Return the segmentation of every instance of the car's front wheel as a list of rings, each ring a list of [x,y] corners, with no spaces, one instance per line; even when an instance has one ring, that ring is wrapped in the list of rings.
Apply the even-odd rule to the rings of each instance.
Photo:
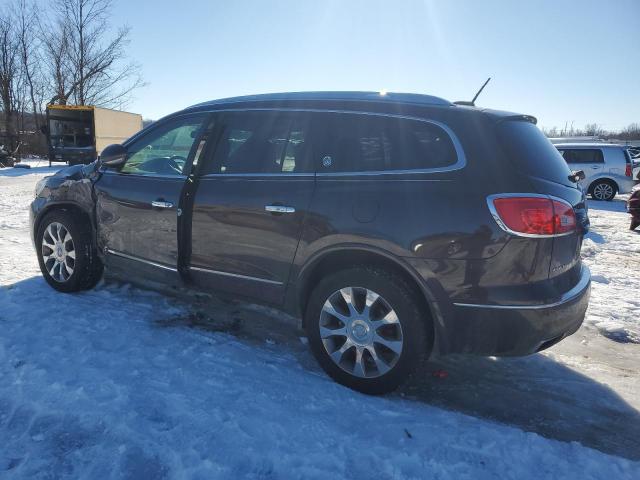
[[[92,288],[98,282],[102,275],[103,268],[92,240],[91,225],[74,216],[69,210],[56,210],[46,215],[40,223],[36,239],[36,244],[38,259],[41,271],[45,279],[54,289],[64,292],[73,292]]]
[[[324,370],[336,381],[355,390],[370,394],[380,394],[394,390],[406,380],[408,376],[428,358],[431,341],[431,325],[417,298],[417,293],[402,277],[378,268],[355,267],[337,272],[322,279],[312,292],[305,312],[305,323],[310,345],[314,355]]]

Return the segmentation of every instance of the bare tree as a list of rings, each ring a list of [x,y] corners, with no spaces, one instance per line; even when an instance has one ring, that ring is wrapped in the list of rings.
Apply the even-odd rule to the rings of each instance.
[[[54,52],[48,47],[49,62],[54,71],[56,90],[50,103],[65,103],[70,100],[79,105],[90,104],[108,106],[121,106],[127,102],[132,91],[140,87],[144,84],[141,78],[139,65],[131,62],[127,63],[125,47],[128,45],[129,27],[119,28],[111,38],[107,38],[111,30],[109,22],[113,0],[55,0],[55,6],[58,16],[56,27],[45,42],[51,46],[62,47]],[[65,55],[57,55],[63,49]],[[65,67],[58,70],[58,65]]]
[[[640,140],[640,123],[632,123],[622,130],[619,135],[621,139],[630,140]]]
[[[36,130],[38,132],[40,125],[40,118],[42,114],[42,106],[44,98],[44,91],[41,77],[40,64],[39,41],[36,34],[38,26],[38,11],[35,4],[27,0],[15,0],[13,6],[15,24],[21,73],[28,99]],[[26,104],[21,111],[26,110]]]
[[[598,124],[594,123],[585,125],[584,129],[574,128],[573,123],[569,128],[567,124],[563,129],[559,129],[555,126],[550,128],[542,128],[543,132],[546,136],[551,138],[556,137],[562,137],[596,136],[605,139],[611,139],[629,141],[636,140],[640,140],[640,123],[633,123],[620,130],[607,131]]]
[[[603,136],[607,133],[606,132],[599,124],[595,123],[593,123],[585,125],[583,132],[584,136]]]
[[[74,82],[73,70],[69,60],[70,39],[68,23],[56,19],[53,23],[41,26],[41,49],[47,85],[52,94],[52,98],[50,103],[66,104],[68,98],[73,92],[72,86]]]
[[[10,16],[5,10],[0,13],[0,102],[2,107],[4,120],[5,133],[9,147],[13,149],[15,142],[14,115],[15,110],[16,92],[19,82],[19,65],[18,48],[15,29],[13,28]]]

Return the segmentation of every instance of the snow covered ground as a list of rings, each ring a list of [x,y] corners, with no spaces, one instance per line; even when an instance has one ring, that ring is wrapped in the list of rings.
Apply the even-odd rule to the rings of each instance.
[[[543,354],[518,359],[474,359],[455,357],[438,360],[412,385],[396,394],[380,398],[365,397],[335,384],[320,371],[296,336],[290,333],[255,333],[248,325],[253,317],[269,324],[269,310],[223,302],[204,319],[189,305],[125,285],[102,284],[92,291],[75,295],[56,294],[41,278],[29,237],[27,209],[37,180],[56,169],[35,166],[30,170],[0,169],[0,478],[403,478],[476,479],[493,478],[640,479],[640,375],[638,367],[640,328],[640,235],[626,231],[628,219],[620,203],[591,205],[592,232],[585,243],[584,256],[595,277],[590,311],[581,331]],[[432,375],[437,370],[447,370],[447,377]]]
[[[589,215],[593,228],[585,240],[582,250],[582,256],[591,269],[594,295],[591,300],[587,325],[594,326],[605,335],[616,340],[640,343],[640,233],[629,231],[630,216],[625,211],[626,196],[620,196],[611,203],[591,202]]]

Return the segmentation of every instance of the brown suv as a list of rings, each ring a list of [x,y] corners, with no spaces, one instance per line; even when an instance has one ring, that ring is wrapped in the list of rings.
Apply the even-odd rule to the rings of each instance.
[[[589,299],[590,274],[580,260],[580,248],[588,223],[584,195],[560,154],[538,129],[532,116],[461,106],[427,95],[354,92],[314,92],[248,96],[199,104],[162,119],[120,145],[108,146],[95,164],[67,168],[40,183],[31,209],[34,241],[42,272],[49,285],[65,293],[93,287],[105,269],[122,272],[130,280],[143,279],[186,288],[217,292],[273,305],[301,318],[315,356],[329,375],[352,388],[373,394],[393,390],[430,354],[526,355],[544,349],[577,330],[583,320]]]

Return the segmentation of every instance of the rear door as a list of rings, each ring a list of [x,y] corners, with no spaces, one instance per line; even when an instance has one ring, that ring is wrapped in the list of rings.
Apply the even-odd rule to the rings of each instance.
[[[605,171],[604,164],[604,156],[601,149],[591,148],[564,148],[560,147],[559,150],[572,171],[584,170],[585,176],[585,180],[581,183],[587,188],[593,180],[601,175]]]
[[[202,169],[193,201],[189,273],[195,283],[204,287],[244,295],[277,304],[281,302],[298,245],[303,223],[315,188],[315,175],[313,171],[308,133],[308,118],[302,113],[288,113],[269,111],[247,111],[243,112],[227,112],[217,117],[217,148]]]
[[[178,222],[181,211],[180,202],[190,166],[194,159],[203,149],[199,144],[206,116],[201,114],[176,117],[163,122],[134,140],[127,148],[129,156],[120,170],[106,170],[95,185],[98,240],[99,247],[106,253],[108,263],[118,266],[146,268],[152,275],[156,271],[164,278],[166,274],[177,279],[178,249]]]

